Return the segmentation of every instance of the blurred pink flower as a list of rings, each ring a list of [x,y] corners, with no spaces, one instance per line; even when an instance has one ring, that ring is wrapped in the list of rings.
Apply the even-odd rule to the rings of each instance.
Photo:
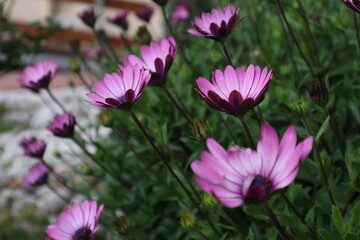
[[[20,84],[24,87],[36,92],[43,88],[48,88],[49,84],[55,75],[57,68],[57,64],[53,62],[49,61],[42,61],[35,65],[26,67],[20,77]]]
[[[56,219],[56,224],[48,226],[46,232],[49,238],[55,240],[75,240],[90,239],[97,232],[100,227],[97,225],[99,221],[104,205],[97,206],[97,202],[94,200],[90,201],[84,200],[80,206],[74,202],[70,208],[62,212],[61,216]]]
[[[122,29],[126,31],[128,28],[128,23],[126,19],[129,12],[130,11],[126,10],[120,9],[114,17],[107,17],[107,21],[122,28]]]
[[[286,187],[294,180],[298,173],[300,164],[308,155],[312,149],[313,137],[309,137],[297,144],[297,137],[295,127],[291,126],[287,129],[282,138],[280,144],[276,131],[269,124],[263,123],[261,129],[261,134],[256,151],[249,148],[245,149],[241,149],[237,146],[231,148],[227,151],[213,139],[207,139],[207,145],[210,152],[205,151],[201,152],[201,161],[195,161],[191,163],[191,168],[196,175],[195,180],[201,189],[210,194],[212,194],[224,205],[231,208],[240,206],[244,204],[261,202],[267,199],[278,190]]]
[[[39,162],[29,169],[28,174],[24,177],[23,182],[23,186],[27,188],[33,186],[39,186],[45,184],[48,178],[49,173],[49,169],[44,163],[40,162]]]
[[[74,129],[76,122],[74,115],[70,113],[64,112],[66,113],[56,115],[54,119],[49,124],[47,127],[48,130],[52,132],[55,136],[67,138],[73,136],[74,130]]]
[[[24,155],[31,157],[38,158],[42,158],[44,153],[46,149],[46,144],[43,140],[39,140],[32,136],[32,137],[27,138],[23,138],[20,142],[20,146],[24,149]]]
[[[245,70],[240,67],[236,69],[229,65],[225,69],[224,74],[221,70],[216,70],[212,78],[212,84],[206,79],[202,77],[197,79],[197,84],[200,90],[195,89],[206,102],[207,104],[216,109],[233,115],[242,115],[252,108],[257,105],[263,100],[272,76],[272,70],[268,71],[267,66],[261,71],[260,67],[251,65]]]
[[[353,10],[358,13],[360,13],[360,0],[342,0],[345,4]]]
[[[87,51],[86,57],[87,59],[91,59],[96,57],[100,57],[104,54],[103,53],[101,48],[93,48],[95,49],[91,49],[88,53]]]
[[[188,19],[190,15],[189,6],[190,5],[186,2],[182,2],[184,3],[179,4],[176,8],[172,15],[171,22],[172,25],[178,25],[179,23]]]
[[[127,57],[123,59],[124,65],[139,65],[147,69],[151,72],[151,79],[149,85],[158,85],[164,82],[166,74],[167,74],[170,68],[177,53],[176,43],[174,37],[170,36],[169,38],[163,38],[160,43],[155,41],[151,41],[150,46],[144,45],[140,47],[140,50],[143,60],[136,56],[132,54]],[[120,69],[123,67],[119,65]]]
[[[90,98],[95,101],[88,101],[91,105],[108,108],[128,109],[142,94],[150,79],[150,73],[141,66],[137,65],[127,65],[121,68],[120,74],[115,73],[109,74],[104,74],[104,79],[94,84],[94,88],[97,93],[91,93],[85,94]]]
[[[141,19],[146,22],[149,22],[154,12],[154,8],[152,7],[144,7],[146,8],[142,8],[136,11],[136,15]]]
[[[228,35],[233,29],[240,21],[242,17],[239,17],[239,13],[240,9],[236,9],[232,4],[230,4],[222,10],[220,7],[213,9],[211,13],[203,13],[201,18],[195,16],[195,21],[191,23],[195,29],[188,29],[188,33],[201,37],[210,38],[216,40],[220,40]]]

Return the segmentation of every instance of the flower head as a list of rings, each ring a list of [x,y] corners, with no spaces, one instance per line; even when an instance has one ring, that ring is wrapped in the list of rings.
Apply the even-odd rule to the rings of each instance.
[[[103,205],[97,206],[97,202],[93,200],[89,201],[86,200],[80,205],[73,203],[71,207],[63,212],[60,217],[56,218],[56,224],[48,226],[46,231],[50,239],[57,240],[85,240],[90,239],[97,232],[99,228],[98,224],[101,214],[103,210]]]
[[[138,64],[151,72],[151,79],[149,85],[158,85],[164,82],[166,75],[170,68],[177,53],[176,43],[174,37],[170,36],[172,37],[167,38],[163,38],[160,43],[155,41],[151,41],[150,46],[144,45],[140,47],[140,50],[143,60],[132,54],[125,58],[123,60],[126,65],[131,64],[129,65],[134,65]]]
[[[360,1],[358,0],[342,0],[346,5],[354,11],[358,13],[360,13]]]
[[[86,10],[85,10],[78,15],[78,17],[82,20],[84,24],[91,28],[94,28],[98,17],[96,13],[94,8],[90,8]]]
[[[197,84],[200,90],[200,91],[195,89],[206,102],[207,104],[216,109],[233,115],[242,115],[252,108],[260,103],[264,99],[264,95],[268,87],[269,82],[272,77],[272,70],[268,70],[266,66],[262,71],[258,66],[251,65],[245,70],[240,67],[235,69],[230,65],[226,67],[224,72],[216,70],[212,78],[212,84],[206,79],[202,77],[197,79]]]
[[[26,187],[35,186],[39,186],[43,184],[47,181],[49,173],[49,169],[44,163],[40,162],[31,167],[27,175],[24,177],[23,182],[23,186]]]
[[[76,122],[74,115],[66,112],[60,115],[56,115],[54,119],[49,124],[47,127],[48,130],[52,132],[55,136],[67,138],[72,136],[74,132],[74,129]]]
[[[87,96],[95,101],[87,101],[92,105],[102,107],[110,108],[127,109],[141,96],[150,79],[150,75],[149,71],[138,65],[127,65],[121,68],[120,74],[115,73],[109,74],[104,74],[104,79],[94,84],[94,88],[97,93],[88,93]]]
[[[93,48],[95,49],[91,49],[88,53],[87,51],[86,58],[88,59],[92,59],[97,57],[101,57],[103,54],[103,52],[101,48]]]
[[[178,5],[172,15],[171,20],[171,24],[174,25],[179,25],[179,23],[188,19],[190,15],[189,6],[190,5],[186,2],[184,2],[179,5]]]
[[[122,28],[122,29],[126,31],[128,28],[128,24],[126,20],[127,16],[129,12],[128,10],[119,9],[116,15],[117,16],[111,17],[107,17],[107,21],[113,23],[113,24],[118,26]]]
[[[152,7],[144,7],[146,8],[142,8],[136,11],[136,15],[141,19],[146,22],[149,22],[154,12],[154,8]]]
[[[207,145],[210,152],[205,151],[201,152],[201,161],[195,161],[191,163],[191,168],[196,175],[195,180],[199,187],[209,194],[213,194],[222,204],[228,207],[237,207],[249,203],[255,203],[264,201],[277,191],[289,185],[296,177],[301,163],[308,155],[312,149],[313,137],[309,137],[296,145],[297,139],[295,126],[290,126],[286,131],[280,142],[276,132],[269,124],[263,123],[261,129],[261,134],[256,151],[249,149],[241,149],[237,146],[226,151],[214,139],[207,139]]]
[[[20,146],[23,147],[24,151],[24,154],[27,156],[37,158],[42,158],[44,153],[46,149],[46,144],[44,141],[36,139],[35,137],[31,137],[27,138],[23,138],[20,142]]]
[[[57,64],[53,62],[49,61],[42,61],[35,65],[26,67],[20,77],[20,84],[24,87],[36,92],[43,88],[48,88],[49,84],[55,75],[57,68]]]
[[[188,29],[188,33],[201,37],[210,38],[216,40],[220,40],[227,36],[240,21],[242,17],[239,17],[239,13],[240,9],[235,9],[235,7],[230,4],[222,10],[220,7],[213,9],[211,13],[202,13],[202,18],[196,17],[192,24],[195,29]]]

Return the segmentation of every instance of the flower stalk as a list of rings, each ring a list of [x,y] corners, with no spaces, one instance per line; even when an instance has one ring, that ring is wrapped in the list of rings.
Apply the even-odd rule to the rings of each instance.
[[[252,149],[256,149],[256,145],[255,144],[252,136],[248,125],[246,121],[244,116],[239,116],[240,121],[247,138],[249,144]]]
[[[267,203],[266,203],[261,204],[261,205],[265,213],[267,214],[271,221],[277,229],[281,236],[286,240],[292,240],[293,238],[287,233],[278,220],[275,214],[271,208]]]

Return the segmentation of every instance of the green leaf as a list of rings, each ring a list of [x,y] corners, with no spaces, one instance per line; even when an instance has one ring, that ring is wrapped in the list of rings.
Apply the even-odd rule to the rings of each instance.
[[[343,232],[344,230],[344,220],[340,211],[339,208],[333,205],[332,208],[332,215],[333,221],[338,231],[342,234],[345,232]]]
[[[347,232],[344,237],[344,240],[358,240],[359,239],[357,235],[356,234],[351,232]]]
[[[221,238],[220,240],[225,240],[227,237],[228,233],[225,233]]]
[[[328,126],[329,126],[330,116],[328,116],[323,123],[316,136],[315,141],[318,142],[323,133],[327,130]]]
[[[330,233],[326,230],[322,228],[323,229],[319,229],[318,231],[320,235],[323,240],[333,240],[331,237]]]

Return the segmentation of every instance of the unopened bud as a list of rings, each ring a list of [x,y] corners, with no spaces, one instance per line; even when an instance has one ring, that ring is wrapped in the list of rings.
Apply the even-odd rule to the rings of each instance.
[[[206,209],[213,209],[220,205],[219,204],[218,200],[211,194],[209,194],[205,193],[203,197],[203,198],[201,206]]]
[[[67,83],[67,85],[71,88],[73,88],[75,85],[75,83],[73,79],[69,79]]]
[[[82,174],[87,175],[91,175],[92,173],[92,171],[89,165],[85,164],[81,166],[80,171]]]
[[[322,106],[326,106],[329,100],[329,94],[326,86],[325,83],[319,82],[314,83],[309,90],[309,93],[312,100],[318,105]]]
[[[69,41],[69,44],[71,49],[74,53],[78,53],[80,49],[80,43],[79,39],[73,39]]]
[[[192,120],[192,129],[191,129],[193,136],[197,139],[201,141],[205,141],[207,138],[211,137],[212,133],[211,130],[207,124],[202,119],[196,118]]]
[[[79,61],[75,58],[71,58],[69,62],[69,66],[72,71],[77,74],[79,74],[81,70],[81,66]]]
[[[111,112],[107,110],[105,110],[101,112],[99,116],[99,120],[102,125],[106,127],[111,127],[113,123],[113,118]]]
[[[95,11],[93,7],[82,12],[78,15],[81,20],[82,20],[84,24],[91,28],[94,28],[97,18],[97,14],[96,16]]]
[[[306,116],[310,111],[308,103],[304,100],[299,100],[299,101],[289,104],[289,106],[294,113],[301,117]]]
[[[152,37],[146,26],[147,25],[142,25],[144,26],[140,26],[137,31],[137,38],[139,39],[137,39],[140,43],[144,45],[148,45],[151,42],[152,38]]]
[[[166,6],[166,5],[168,2],[168,0],[153,0],[153,2],[154,2],[160,6],[162,7]]]
[[[125,236],[130,234],[131,232],[131,224],[129,220],[127,218],[123,217],[119,217],[119,218],[115,220],[115,227],[118,233],[121,235]]]
[[[185,212],[181,214],[180,219],[180,223],[182,227],[188,231],[192,231],[196,229],[198,225],[198,221],[196,217],[193,213],[187,212]]]

